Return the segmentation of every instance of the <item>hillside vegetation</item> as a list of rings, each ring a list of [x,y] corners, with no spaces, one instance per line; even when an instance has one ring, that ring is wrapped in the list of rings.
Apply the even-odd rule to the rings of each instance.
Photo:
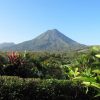
[[[78,52],[77,51],[71,52],[57,52],[55,53],[43,52],[0,52],[0,100],[62,100],[100,100],[100,49],[98,46],[94,46],[83,52],[84,51]]]

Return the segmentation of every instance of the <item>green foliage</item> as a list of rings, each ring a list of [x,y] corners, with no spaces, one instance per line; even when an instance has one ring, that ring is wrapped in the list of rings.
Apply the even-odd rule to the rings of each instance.
[[[98,57],[96,58],[100,58],[100,54],[98,54],[94,56]]]
[[[57,100],[61,99],[66,100],[99,100],[100,96],[100,51],[95,48],[95,51],[92,47],[88,52],[70,52],[66,53],[62,52],[57,53],[39,52],[17,52],[19,53],[14,52],[7,54],[9,53],[1,53],[0,56],[0,75],[2,75],[0,78],[0,100],[6,100],[6,96],[8,100],[30,100],[31,97],[32,99],[33,100]],[[12,77],[13,76],[19,76],[17,77]],[[9,76],[4,76],[4,75],[8,75]],[[7,77],[10,76],[12,76],[11,77]],[[20,77],[22,78],[17,78]]]
[[[96,99],[92,99],[95,94],[95,90],[94,93],[92,95],[90,94],[91,92],[90,90],[86,95],[85,91],[85,87],[83,86],[78,82],[65,80],[49,79],[45,80],[35,79],[30,78],[32,79],[26,78],[28,79],[17,78],[19,77],[13,77],[3,76],[1,77],[0,78],[0,100],[7,100],[5,99],[10,100],[61,100],[59,99],[68,100],[82,100],[86,99],[91,100],[98,100]],[[93,89],[92,87],[89,89]]]

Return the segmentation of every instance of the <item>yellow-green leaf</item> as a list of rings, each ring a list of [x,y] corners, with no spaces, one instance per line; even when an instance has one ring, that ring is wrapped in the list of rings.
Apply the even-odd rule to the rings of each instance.
[[[94,56],[98,57],[96,58],[100,58],[100,54],[98,54]]]

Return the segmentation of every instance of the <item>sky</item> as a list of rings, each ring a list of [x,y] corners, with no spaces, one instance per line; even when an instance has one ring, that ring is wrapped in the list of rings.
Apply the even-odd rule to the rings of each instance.
[[[5,42],[13,42],[18,43],[32,39],[36,37],[42,33],[48,30],[53,29],[57,29],[64,34],[74,40],[80,43],[88,45],[100,45],[100,0],[0,0],[0,43]]]

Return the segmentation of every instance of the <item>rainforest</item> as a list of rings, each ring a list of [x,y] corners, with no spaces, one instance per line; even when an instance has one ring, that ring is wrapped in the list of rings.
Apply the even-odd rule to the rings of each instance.
[[[68,52],[31,52],[27,51],[21,52],[0,52],[0,100],[61,100],[59,99],[66,100],[100,100],[100,47],[98,46],[92,46],[87,49],[78,51]]]

